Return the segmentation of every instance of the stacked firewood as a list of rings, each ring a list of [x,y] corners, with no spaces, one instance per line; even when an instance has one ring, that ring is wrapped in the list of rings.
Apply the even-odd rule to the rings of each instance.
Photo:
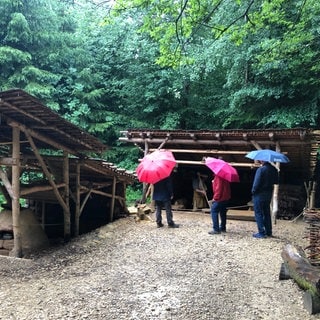
[[[304,221],[308,224],[307,229],[307,236],[309,240],[309,244],[307,248],[305,249],[307,253],[307,256],[309,260],[312,265],[320,266],[320,210],[313,209],[309,209],[304,211]]]
[[[281,184],[279,188],[279,207],[277,217],[277,219],[291,220],[298,216],[302,212],[305,205],[305,191],[302,186],[289,185],[285,185]]]

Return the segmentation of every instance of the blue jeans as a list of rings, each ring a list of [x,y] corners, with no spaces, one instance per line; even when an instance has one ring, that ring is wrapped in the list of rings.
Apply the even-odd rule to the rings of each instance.
[[[217,202],[219,201],[214,201],[212,204],[211,209],[210,211],[213,224],[213,229],[216,231],[226,231],[227,209],[228,201],[223,201]],[[219,214],[220,216],[220,226],[219,223]]]
[[[265,193],[261,194],[257,194],[253,196],[253,200],[255,216],[256,224],[257,222],[258,231],[260,234],[270,236],[272,235],[272,225],[270,208],[270,204],[272,196],[272,193]]]
[[[174,223],[173,220],[172,210],[171,205],[171,200],[162,201],[156,200],[155,199],[156,211],[156,220],[157,224],[162,223],[162,215],[161,211],[163,206],[164,206],[166,212],[166,216],[167,222],[169,225]]]

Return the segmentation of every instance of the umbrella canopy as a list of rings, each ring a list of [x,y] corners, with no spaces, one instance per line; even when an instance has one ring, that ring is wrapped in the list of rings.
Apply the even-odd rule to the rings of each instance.
[[[230,182],[238,182],[240,181],[238,173],[236,169],[223,160],[212,157],[207,157],[205,161],[206,166],[212,170],[216,176],[218,176]]]
[[[257,150],[249,152],[245,157],[246,157],[253,160],[257,160],[269,162],[274,162],[287,163],[290,161],[288,157],[285,155],[281,153],[268,149],[263,149],[261,150]]]
[[[161,149],[153,152],[145,156],[141,161],[136,170],[137,175],[140,182],[144,182],[148,183],[153,184],[169,176],[176,164],[176,161],[171,151]]]

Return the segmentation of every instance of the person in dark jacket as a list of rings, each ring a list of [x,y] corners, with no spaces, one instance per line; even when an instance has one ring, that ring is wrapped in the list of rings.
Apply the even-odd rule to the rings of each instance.
[[[222,232],[226,232],[227,208],[228,203],[231,197],[231,193],[230,182],[216,175],[212,182],[213,194],[213,199],[210,212],[213,224],[213,230],[208,233],[212,235],[219,234]],[[219,214],[221,222],[219,226]]]
[[[153,197],[154,202],[155,200],[156,212],[156,220],[157,226],[158,228],[163,227],[162,218],[162,212],[161,214],[162,207],[164,207],[166,212],[166,217],[168,225],[168,227],[172,228],[176,228],[180,226],[174,223],[173,218],[171,203],[171,199],[173,198],[173,189],[172,182],[170,177],[167,177],[154,184]]]
[[[259,161],[261,163],[261,167],[258,168],[255,174],[251,192],[252,192],[254,208],[255,215],[255,219],[257,224],[258,232],[253,234],[253,237],[258,238],[264,238],[268,236],[272,237],[272,223],[271,218],[270,205],[273,193],[274,184],[279,184],[279,175],[277,169],[272,165],[269,162]]]

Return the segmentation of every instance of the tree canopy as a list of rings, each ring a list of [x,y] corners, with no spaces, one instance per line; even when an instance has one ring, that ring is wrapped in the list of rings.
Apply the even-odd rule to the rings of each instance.
[[[39,0],[0,0],[0,90],[16,87],[21,88],[34,95],[69,120],[102,139],[105,143],[116,147],[119,131],[134,127],[158,129],[214,129],[237,128],[268,128],[319,127],[319,35],[320,3],[315,0],[260,0],[180,0],[174,1],[156,0],[118,0],[114,1],[92,0],[63,1]],[[108,157],[127,161],[128,153],[115,148],[116,152],[109,152]]]

